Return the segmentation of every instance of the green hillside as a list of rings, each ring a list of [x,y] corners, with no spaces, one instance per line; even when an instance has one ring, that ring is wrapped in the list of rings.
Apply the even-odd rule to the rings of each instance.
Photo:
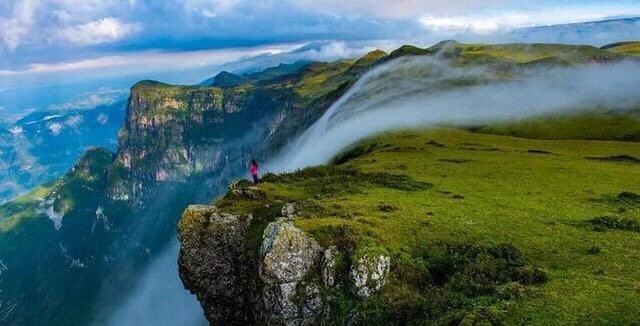
[[[618,54],[629,55],[633,55],[637,56],[640,55],[640,42],[621,42],[605,46],[603,48],[610,52]]]
[[[214,203],[224,212],[239,214],[252,212],[255,217],[269,219],[269,207],[285,202],[294,202],[299,211],[294,222],[325,246],[333,244],[348,254],[344,261],[353,261],[364,252],[388,253],[391,257],[391,279],[378,295],[360,301],[346,293],[339,293],[338,309],[355,312],[355,320],[376,324],[409,323],[464,323],[485,322],[515,324],[631,324],[639,322],[640,236],[640,144],[627,142],[572,140],[535,140],[446,129],[430,131],[417,130],[383,134],[361,143],[337,159],[342,164],[307,169],[291,174],[266,176],[258,188],[265,192],[265,199],[255,200],[230,195]]]
[[[506,135],[528,138],[547,139],[580,139],[603,140],[636,141],[640,141],[640,110],[619,110],[611,111],[603,109],[563,115],[554,115],[532,119],[507,122],[474,128],[474,130],[483,133]]]

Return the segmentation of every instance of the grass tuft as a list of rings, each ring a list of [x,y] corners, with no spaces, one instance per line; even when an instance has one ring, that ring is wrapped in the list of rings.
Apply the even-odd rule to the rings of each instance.
[[[596,229],[598,231],[605,229],[623,230],[626,231],[640,232],[640,222],[635,219],[614,217],[612,216],[603,216],[601,217],[595,218],[589,221]]]

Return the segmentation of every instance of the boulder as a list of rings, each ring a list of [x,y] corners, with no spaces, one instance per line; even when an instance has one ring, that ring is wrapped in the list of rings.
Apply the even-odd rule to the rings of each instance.
[[[242,198],[253,200],[262,200],[266,198],[266,193],[262,190],[256,187],[250,186],[252,187],[243,187],[231,189],[231,193],[235,196]]]
[[[390,267],[390,257],[383,255],[377,255],[365,254],[353,264],[351,268],[351,275],[353,282],[353,291],[358,297],[365,298],[379,290],[386,282]]]
[[[296,213],[296,209],[295,204],[291,203],[285,203],[282,208],[281,211],[282,216],[288,218],[293,218]]]
[[[277,221],[269,223],[263,234],[263,241],[260,249],[261,261],[259,268],[260,279],[265,283],[263,291],[263,299],[265,311],[269,323],[293,325],[301,324],[304,319],[313,318],[312,314],[320,299],[313,298],[307,306],[307,309],[300,309],[295,299],[298,288],[303,279],[314,269],[318,267],[322,249],[316,241],[294,225],[291,221],[282,218]],[[317,285],[313,286],[307,285],[307,289],[313,292]],[[303,310],[303,315],[299,314]]]

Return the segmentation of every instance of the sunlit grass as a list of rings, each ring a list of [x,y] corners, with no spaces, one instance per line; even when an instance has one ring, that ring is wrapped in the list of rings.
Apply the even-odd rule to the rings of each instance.
[[[375,149],[371,152],[362,151],[340,167],[368,173],[387,173],[407,176],[416,181],[433,184],[430,188],[405,191],[365,183],[355,186],[344,182],[335,184],[346,188],[327,197],[311,179],[260,184],[269,197],[264,203],[225,199],[219,202],[223,208],[240,213],[250,211],[273,200],[298,203],[302,216],[294,222],[327,246],[335,240],[335,231],[343,227],[358,235],[361,246],[380,247],[395,257],[403,252],[411,253],[434,250],[444,243],[476,244],[489,246],[501,243],[512,243],[533,264],[548,271],[549,280],[544,285],[531,287],[523,299],[515,302],[497,302],[495,308],[505,310],[504,320],[510,323],[558,324],[595,323],[629,324],[640,316],[638,280],[640,276],[640,233],[622,230],[594,231],[590,220],[600,216],[612,216],[639,221],[640,209],[634,206],[623,209],[615,202],[602,199],[613,198],[622,192],[640,193],[640,164],[591,160],[586,157],[624,155],[640,157],[640,144],[624,142],[576,140],[535,140],[451,130],[433,131],[408,131],[381,135],[365,142],[361,147]],[[383,204],[393,209],[380,209]]]

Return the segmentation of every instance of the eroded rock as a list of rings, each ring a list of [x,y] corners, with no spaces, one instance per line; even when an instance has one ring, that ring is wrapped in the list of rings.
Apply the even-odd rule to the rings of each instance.
[[[232,189],[231,192],[234,195],[238,197],[243,198],[254,200],[262,200],[266,198],[266,193],[262,190],[256,187],[250,186],[252,187],[241,187]]]
[[[265,307],[265,312],[269,323],[293,325],[300,324],[304,318],[311,318],[313,309],[316,305],[313,299],[302,315],[295,299],[297,289],[300,283],[312,270],[318,266],[322,249],[316,241],[301,230],[294,226],[292,222],[285,219],[280,219],[269,224],[264,231],[262,245],[260,250],[261,260],[259,268],[261,280],[265,283],[263,294],[263,300]]]
[[[324,251],[321,268],[321,275],[323,283],[326,287],[331,287],[335,286],[336,280],[336,269],[337,261],[339,253],[338,252],[337,247],[333,246]]]
[[[292,218],[296,213],[296,209],[295,204],[291,203],[285,203],[282,208],[281,211],[282,216],[289,218]]]
[[[354,287],[353,292],[361,298],[366,298],[376,291],[378,291],[386,282],[390,267],[390,258],[383,255],[374,255],[366,254],[359,259],[351,268],[351,275]]]
[[[179,234],[182,245],[179,260],[179,270],[181,278],[190,291],[196,295],[204,310],[207,318],[212,324],[240,325],[249,323],[251,317],[247,272],[248,265],[245,257],[247,217],[221,213],[213,206],[192,205],[187,208],[184,213],[179,225]]]

